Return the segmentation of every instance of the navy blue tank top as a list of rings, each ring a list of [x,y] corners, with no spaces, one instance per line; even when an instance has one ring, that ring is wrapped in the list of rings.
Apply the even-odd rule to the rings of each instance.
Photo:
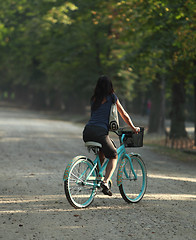
[[[96,110],[92,111],[91,112],[91,117],[87,125],[91,125],[98,126],[105,128],[107,130],[109,130],[109,121],[110,111],[112,103],[117,101],[117,97],[114,93],[106,97],[106,102],[105,102],[99,106]]]

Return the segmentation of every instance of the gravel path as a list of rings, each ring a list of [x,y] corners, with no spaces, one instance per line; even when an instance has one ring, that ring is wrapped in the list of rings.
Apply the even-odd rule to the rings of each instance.
[[[113,239],[125,240],[160,239],[192,240],[196,238],[196,164],[192,162],[181,162],[155,153],[148,147],[133,149],[141,154],[146,164],[148,171],[148,187],[144,198],[138,204],[128,204],[122,199],[116,186],[115,177],[113,180],[114,184],[112,188],[114,195],[109,198],[99,192],[91,206],[83,210],[77,210],[72,207],[65,198],[62,178],[66,164],[76,155],[86,155],[92,158],[83,145],[81,138],[82,126],[68,122],[52,120],[43,114],[31,111],[0,107],[0,114],[0,188],[1,192],[0,205],[0,239],[11,240],[48,240],[52,239],[61,240],[95,239],[99,240],[104,239],[108,240]]]

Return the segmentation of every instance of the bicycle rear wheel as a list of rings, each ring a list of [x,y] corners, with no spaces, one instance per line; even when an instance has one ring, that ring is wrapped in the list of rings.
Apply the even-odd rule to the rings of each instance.
[[[136,203],[140,201],[143,197],[145,193],[147,185],[147,171],[144,163],[140,156],[130,156],[133,168],[136,175],[136,177],[134,174],[131,167],[130,160],[126,156],[123,162],[122,170],[121,183],[119,186],[119,188],[121,195],[126,202],[131,203]]]
[[[97,171],[95,168],[92,172],[93,166],[93,165],[92,161],[86,158],[82,157],[78,159],[77,159],[70,168],[68,174],[68,178],[64,182],[64,187],[66,196],[70,204],[75,208],[83,208],[87,207],[93,202],[95,194],[96,194],[96,183]],[[93,176],[94,180],[90,181],[90,180],[85,181],[87,177],[92,170],[91,177]]]

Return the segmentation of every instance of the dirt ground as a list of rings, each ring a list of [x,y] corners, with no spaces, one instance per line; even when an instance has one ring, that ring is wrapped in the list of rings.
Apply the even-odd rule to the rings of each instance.
[[[69,204],[64,194],[63,181],[63,173],[68,162],[76,155],[86,155],[93,158],[84,147],[81,137],[82,131],[82,126],[60,120],[53,120],[44,114],[32,111],[0,107],[0,189],[1,193],[0,200],[0,239],[7,240],[54,240],[73,240],[85,239],[100,240],[119,240],[163,239],[190,240],[196,239],[196,163],[176,160],[154,153],[151,148],[147,147],[126,150],[139,152],[147,166],[148,174],[148,188],[144,197],[138,204],[127,204],[120,196],[114,176],[112,188],[113,196],[108,197],[99,192],[91,206],[82,210],[76,210]]]

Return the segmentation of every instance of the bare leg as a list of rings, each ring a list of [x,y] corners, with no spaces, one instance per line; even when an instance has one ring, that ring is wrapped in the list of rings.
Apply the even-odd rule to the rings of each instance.
[[[100,149],[99,153],[99,157],[101,165],[102,166],[104,162],[105,156],[104,154]],[[98,173],[99,171],[99,166],[97,165]]]
[[[106,173],[104,178],[104,182],[108,185],[108,183],[114,172],[117,164],[118,155],[116,155],[116,157],[112,159],[110,159],[107,165],[106,169]]]
[[[100,150],[99,152],[99,156],[101,165],[102,167],[105,157],[104,153]]]

